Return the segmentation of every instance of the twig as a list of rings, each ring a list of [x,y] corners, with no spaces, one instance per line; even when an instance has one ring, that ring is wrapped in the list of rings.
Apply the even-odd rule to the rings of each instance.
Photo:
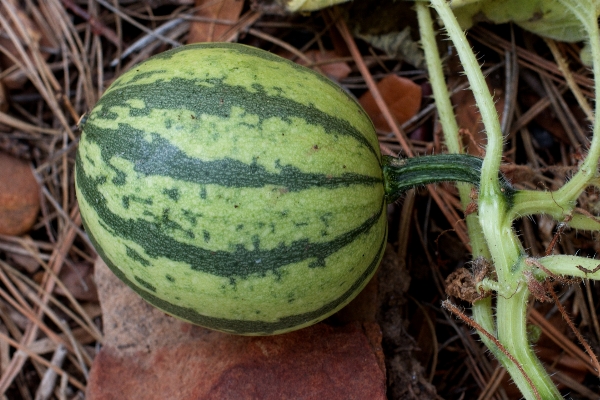
[[[566,322],[579,341],[583,346],[591,359],[591,362],[595,370],[595,374],[600,377],[600,364],[596,356],[590,346],[573,323],[573,322],[562,305],[552,286],[552,284],[550,281],[546,281],[547,290],[551,295],[555,302],[555,304]]]
[[[402,147],[407,156],[413,157],[414,153],[405,133],[401,131],[397,122],[390,111],[381,94],[368,68],[365,63],[352,35],[348,29],[343,19],[336,15],[331,11],[331,18],[336,21],[336,25],[356,63],[356,64],[368,87],[373,97],[383,116]]]
[[[132,44],[128,47],[116,58],[111,61],[110,64],[111,67],[116,67],[120,61],[124,59],[136,51],[146,46],[151,42],[157,40],[156,35],[161,35],[166,32],[183,22],[183,18],[177,18],[163,24],[157,28],[152,31],[153,34],[149,34],[145,35]]]
[[[290,52],[308,64],[312,63],[312,60],[303,53],[288,43],[273,36],[256,29],[249,29],[248,33],[252,35],[260,38],[277,45]]]
[[[155,37],[155,38],[176,47],[183,45],[179,42],[171,39],[155,32],[141,24],[121,11],[119,8],[115,7],[104,0],[97,0],[98,3],[112,12],[119,15],[120,18],[122,18],[137,28],[141,30],[151,36]]]
[[[59,374],[67,374],[66,371],[63,370],[37,354],[31,351],[25,346],[17,342],[0,331],[0,339],[8,343],[12,346],[17,349],[22,353],[43,365],[53,370]],[[72,376],[68,375],[68,379],[71,384],[80,390],[85,391],[85,385],[80,382],[74,378]],[[12,359],[16,358],[16,354],[14,358]]]
[[[118,47],[121,45],[121,41],[114,31],[110,29],[100,21],[91,15],[76,4],[70,0],[61,0],[65,7],[71,10],[73,13],[87,21],[91,26],[94,33],[101,35],[105,37],[116,46]]]
[[[477,400],[489,400],[494,394],[500,385],[503,379],[506,374],[506,369],[505,369],[499,365],[494,372],[492,376],[488,382],[488,384],[479,396]]]
[[[577,84],[567,63],[557,46],[555,41],[545,37],[545,42],[551,51],[556,62],[574,96],[590,122],[594,122],[594,113],[586,99],[585,99],[581,90]]]
[[[72,228],[68,228],[50,257],[50,262],[51,270],[56,274],[58,273],[69,249],[71,247],[76,236],[76,230]],[[8,369],[0,378],[0,393],[4,393],[15,378],[25,362],[27,358],[28,352],[22,352],[15,355],[12,359]],[[26,347],[34,341],[38,333],[39,325],[30,321],[28,325],[21,341],[20,347]],[[44,292],[42,295],[42,303],[47,304],[49,295],[53,290],[56,282],[54,278],[45,274],[42,285]],[[70,216],[77,226],[81,223],[78,208],[75,206]],[[43,311],[38,308],[37,314],[41,316]]]
[[[545,335],[562,348],[567,353],[583,362],[588,370],[593,374],[597,374],[598,372],[593,364],[591,363],[589,358],[580,348],[567,338],[559,331],[536,310],[533,308],[529,310],[529,320],[536,325],[540,326]]]
[[[49,368],[44,375],[35,396],[35,400],[46,400],[50,398],[54,389],[56,381],[57,375],[57,371],[51,368]],[[51,360],[51,365],[61,368],[62,365],[65,358],[68,353],[66,349],[63,345],[59,345],[55,351],[53,356]]]

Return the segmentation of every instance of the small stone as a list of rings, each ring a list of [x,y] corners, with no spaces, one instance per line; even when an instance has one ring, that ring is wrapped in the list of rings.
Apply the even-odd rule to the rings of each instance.
[[[36,221],[40,206],[40,188],[32,172],[28,163],[4,153],[0,153],[0,234],[7,235],[21,235],[29,231]]]

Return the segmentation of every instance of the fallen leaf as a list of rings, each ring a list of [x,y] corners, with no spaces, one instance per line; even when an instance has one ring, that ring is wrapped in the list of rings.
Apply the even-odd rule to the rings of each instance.
[[[66,265],[61,269],[59,276],[60,280],[73,297],[79,300],[97,302],[98,298],[95,282],[93,278],[93,269],[92,265],[85,263],[76,263],[72,264]],[[56,286],[54,292],[59,295],[65,295],[65,293],[60,286]]]
[[[208,0],[196,0],[196,9],[195,16],[212,22],[196,21],[191,22],[188,39],[188,43],[210,42],[227,40],[228,38],[222,36],[232,28],[233,23],[237,22],[244,4],[244,0],[224,0],[220,1]],[[230,24],[219,23],[218,21],[228,21],[232,23]]]
[[[342,7],[345,20],[354,36],[365,41],[370,45],[385,52],[390,57],[397,58],[414,66],[418,69],[424,68],[424,55],[419,40],[417,18],[413,2],[392,0],[381,0],[376,2],[354,1]]]
[[[401,59],[406,61],[417,68],[425,68],[424,54],[418,41],[413,40],[411,36],[411,27],[407,26],[401,32],[395,31],[378,35],[368,34],[362,34],[358,33],[357,36],[377,48],[384,51],[388,56]]]
[[[325,51],[313,50],[309,50],[304,54],[314,62],[318,64],[318,69],[332,80],[339,81],[347,77],[352,70],[346,62],[335,62],[327,63],[327,61],[340,58],[340,55],[335,51],[331,50]],[[300,59],[298,63],[302,65],[306,65],[305,61]]]
[[[421,106],[421,98],[422,96],[421,87],[409,79],[390,74],[378,82],[377,86],[385,102],[398,123],[402,124],[417,114]],[[376,129],[383,131],[391,131],[390,127],[384,118],[370,91],[368,91],[360,97],[359,101],[372,120]]]
[[[380,366],[370,339],[377,342],[377,331],[372,325],[356,323],[335,327],[321,323],[298,331],[282,335],[261,337],[245,337],[208,330],[173,318],[148,304],[112,274],[106,265],[99,259],[95,266],[95,275],[103,314],[104,346],[94,360],[88,383],[86,398],[90,400],[134,398],[155,399],[271,399],[294,398],[351,399],[385,399],[385,375]]]
[[[560,0],[505,0],[501,1],[493,0],[452,0],[451,5],[456,16],[463,29],[467,29],[478,22],[483,21],[499,24],[513,22],[525,29],[540,35],[561,41],[574,42],[585,40],[587,36],[580,20]],[[600,12],[599,1],[594,1],[596,16]]]
[[[31,256],[19,254],[7,253],[11,262],[19,266],[24,269],[30,274],[35,273],[40,266],[39,262]]]
[[[35,179],[28,163],[4,153],[0,153],[0,234],[9,235],[20,235],[29,231],[35,222],[40,208],[40,191],[38,183]]]

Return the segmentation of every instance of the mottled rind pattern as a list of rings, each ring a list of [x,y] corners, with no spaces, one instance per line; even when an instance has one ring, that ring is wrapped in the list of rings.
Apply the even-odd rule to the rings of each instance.
[[[76,161],[76,188],[84,225],[99,254],[118,276],[152,304],[177,317],[214,329],[242,334],[275,334],[314,324],[348,303],[366,284],[374,272],[383,253],[387,226],[380,154],[374,128],[360,106],[332,82],[314,72],[266,52],[246,46],[231,44],[203,44],[186,46],[152,57],[115,80],[86,119]]]

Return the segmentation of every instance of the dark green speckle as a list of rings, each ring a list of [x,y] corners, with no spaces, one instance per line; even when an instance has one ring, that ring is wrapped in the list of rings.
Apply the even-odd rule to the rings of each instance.
[[[167,195],[170,198],[175,201],[178,201],[180,197],[180,194],[178,189],[177,188],[174,188],[170,189],[165,189],[163,190],[163,194]]]
[[[119,170],[115,168],[113,168],[117,175],[112,179],[112,183],[116,186],[121,186],[125,185],[126,181],[126,174],[122,171]]]
[[[144,280],[137,276],[134,276],[135,280],[143,287],[152,292],[156,292],[156,287]]]
[[[135,250],[132,248],[128,246],[126,246],[126,252],[127,256],[128,256],[137,262],[141,264],[146,267],[150,266],[150,262],[142,256]]]

